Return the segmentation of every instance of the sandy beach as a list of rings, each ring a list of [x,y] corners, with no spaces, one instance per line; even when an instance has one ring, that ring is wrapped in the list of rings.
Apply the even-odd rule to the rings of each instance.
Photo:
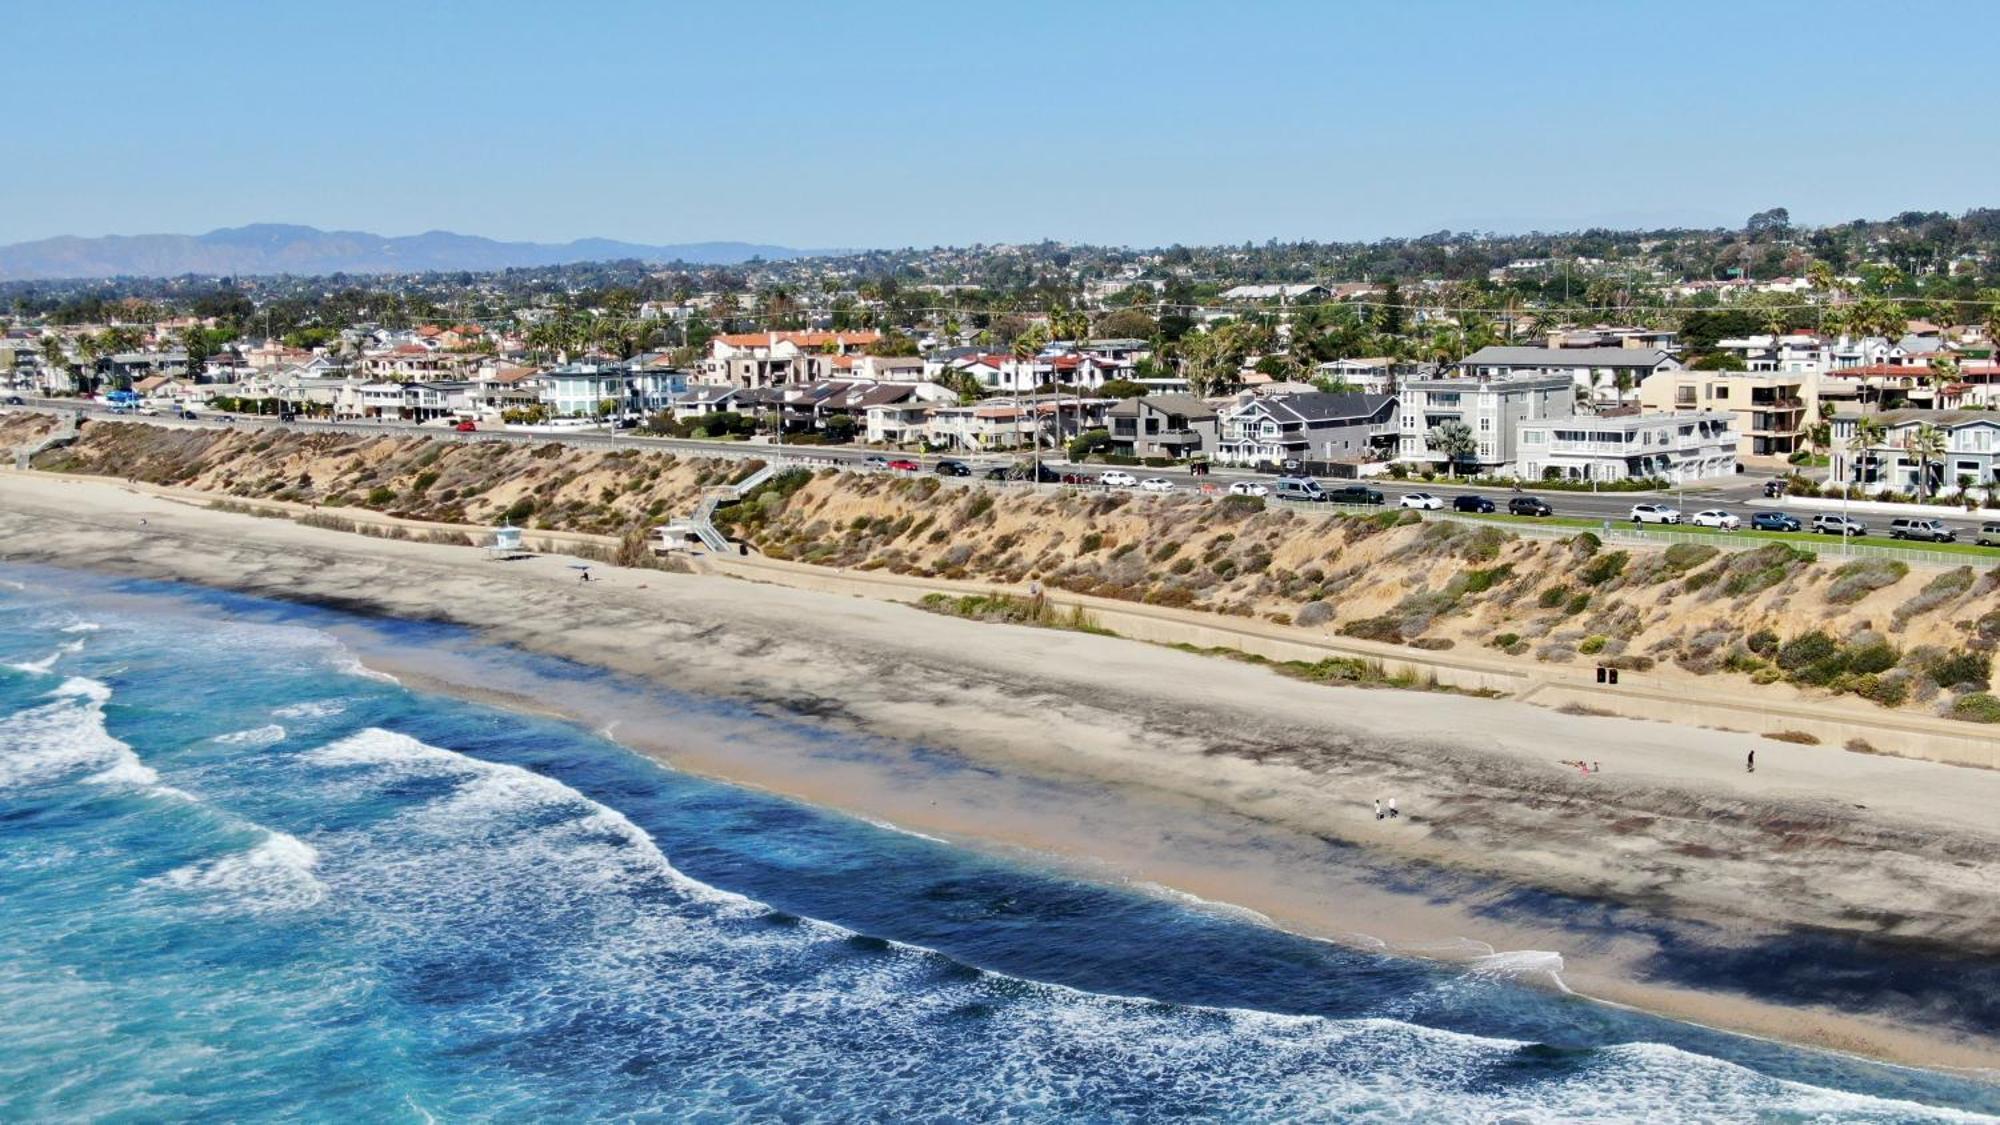
[[[1532,908],[1495,909],[1494,887],[1582,896],[1682,919],[1749,947],[1782,932],[1856,934],[1989,956],[1999,953],[2000,773],[1799,745],[1690,726],[1565,714],[1531,705],[1437,693],[1330,687],[1287,680],[1265,669],[1116,638],[965,621],[886,602],[710,576],[598,567],[586,585],[561,557],[498,563],[469,548],[384,540],[214,511],[102,483],[0,473],[0,557],[186,582],[473,628],[482,638],[901,744],[940,747],[993,774],[943,788],[900,786],[883,761],[829,763],[784,747],[756,754],[673,714],[649,714],[629,698],[546,698],[529,685],[480,682],[476,667],[397,667],[394,652],[367,652],[369,662],[412,683],[575,716],[673,764],[976,846],[1027,850],[1097,875],[1143,882],[1257,911],[1293,930],[1349,940],[1358,932],[1403,951],[1471,959],[1502,950],[1558,952],[1564,981],[1580,992],[1722,1026],[1926,1065],[1993,1067],[2000,1050],[1990,1039],[1925,1025],[1719,993],[1636,972],[1648,947],[1615,932],[1588,938],[1535,920]],[[1348,853],[1442,874],[1428,895],[1328,861]],[[1374,800],[1394,796],[1404,815],[1377,821]],[[1588,775],[1560,762],[1579,757],[1602,765]],[[1445,875],[1480,881],[1462,896]]]

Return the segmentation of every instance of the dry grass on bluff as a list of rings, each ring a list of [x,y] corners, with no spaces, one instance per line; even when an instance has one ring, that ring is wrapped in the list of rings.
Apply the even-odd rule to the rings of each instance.
[[[1912,572],[1901,563],[1869,559],[1843,563],[1780,543],[1732,553],[1693,543],[1657,549],[1609,549],[1587,532],[1562,540],[1522,539],[1496,526],[1427,521],[1400,510],[1348,517],[1266,510],[1257,498],[1156,497],[1053,489],[1031,494],[947,485],[933,478],[784,472],[717,520],[770,557],[919,576],[1044,585],[1097,596],[1264,620],[1420,649],[1476,649],[1538,663],[1603,663],[1669,677],[1728,676],[1810,692],[1834,692],[1975,721],[2000,721],[2000,700],[1987,693],[1992,651],[2000,641],[2000,574],[1966,568]],[[692,509],[703,489],[747,475],[749,464],[652,453],[303,432],[183,430],[135,424],[91,423],[78,445],[39,457],[38,468],[136,478],[227,495],[349,505],[428,520],[489,525],[506,518],[530,526],[627,536]],[[18,445],[25,425],[0,418],[0,437]]]

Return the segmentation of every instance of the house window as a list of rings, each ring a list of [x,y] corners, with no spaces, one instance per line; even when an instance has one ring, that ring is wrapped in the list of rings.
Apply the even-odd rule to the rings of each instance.
[[[1482,432],[1491,432],[1492,426],[1490,418],[1482,416],[1479,420],[1479,430]]]
[[[1543,443],[1544,439],[1544,432],[1537,430],[1530,430],[1522,432],[1522,443],[1532,445],[1539,445]]]
[[[1713,397],[1718,400],[1727,400],[1729,397],[1729,388],[1725,385],[1719,385],[1714,387],[1714,392]]]
[[[1676,388],[1676,397],[1675,401],[1677,406],[1691,407],[1697,405],[1696,394],[1696,387],[1692,385],[1684,385]]]

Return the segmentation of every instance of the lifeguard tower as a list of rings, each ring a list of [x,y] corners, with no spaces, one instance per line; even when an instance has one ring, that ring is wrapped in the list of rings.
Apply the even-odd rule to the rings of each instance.
[[[524,548],[522,536],[523,529],[515,527],[510,524],[493,529],[493,541],[487,548],[489,559],[504,561],[511,558],[525,557],[528,553]]]

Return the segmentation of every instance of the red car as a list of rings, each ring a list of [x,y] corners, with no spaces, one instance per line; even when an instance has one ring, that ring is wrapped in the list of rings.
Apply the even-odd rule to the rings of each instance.
[[[909,459],[896,459],[888,462],[887,468],[891,470],[915,472],[920,470],[921,466],[917,461]]]
[[[475,422],[467,420],[459,422],[455,427],[455,432],[477,432],[477,426]]]

